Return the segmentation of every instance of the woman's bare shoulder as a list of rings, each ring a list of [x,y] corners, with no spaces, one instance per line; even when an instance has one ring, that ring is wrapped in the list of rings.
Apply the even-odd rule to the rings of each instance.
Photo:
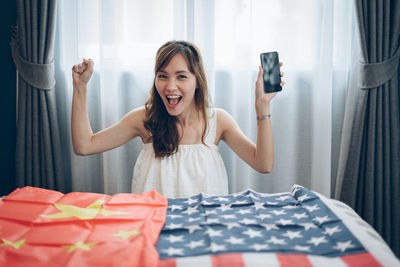
[[[123,117],[121,121],[136,129],[136,131],[140,132],[140,136],[143,138],[147,138],[149,134],[148,133],[144,126],[144,122],[146,121],[146,110],[145,106],[141,106],[130,111]]]
[[[217,125],[216,138],[215,143],[218,144],[218,142],[222,139],[224,139],[224,135],[227,133],[225,132],[235,126],[235,122],[231,115],[225,110],[221,108],[215,108],[217,117]]]
[[[126,116],[133,117],[139,116],[140,117],[145,118],[146,116],[146,110],[145,106],[142,106],[135,108],[130,111],[126,114]]]
[[[223,125],[230,124],[234,121],[231,115],[225,110],[221,108],[215,108],[217,116],[217,121],[219,125]]]

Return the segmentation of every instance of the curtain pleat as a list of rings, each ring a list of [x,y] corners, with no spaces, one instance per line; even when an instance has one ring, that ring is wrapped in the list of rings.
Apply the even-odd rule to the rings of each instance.
[[[40,84],[44,81],[49,81],[42,84],[54,84],[54,67],[53,62],[56,20],[56,0],[17,0],[18,32],[11,44],[18,47],[13,55],[19,73],[17,133],[16,142],[16,186],[21,187],[28,185],[57,190],[64,192],[69,191],[64,182],[60,136],[56,112],[54,88],[42,88],[33,86],[32,83]],[[35,68],[40,70],[31,75]]]
[[[371,85],[360,93],[353,124],[347,158],[343,166],[344,170],[338,179],[341,185],[338,189],[336,196],[351,206],[368,222],[377,230],[391,247],[397,256],[400,256],[400,172],[399,168],[400,156],[400,129],[398,71],[387,80],[379,75],[366,75],[361,72],[361,85]],[[358,24],[363,65],[367,67],[373,67],[377,71],[398,68],[399,62],[400,36],[400,2],[387,0],[383,1],[377,1],[355,0],[356,11]]]

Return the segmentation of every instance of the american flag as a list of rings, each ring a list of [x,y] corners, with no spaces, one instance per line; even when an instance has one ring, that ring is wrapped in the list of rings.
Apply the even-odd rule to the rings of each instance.
[[[315,193],[301,186],[295,185],[290,193],[272,194],[258,193],[250,189],[241,193],[222,196],[213,196],[202,193],[188,198],[168,199],[168,206],[166,222],[163,228],[156,245],[161,259],[160,266],[188,265],[195,266],[255,266],[259,265],[270,266],[380,266],[373,256],[368,253],[362,245],[342,222],[320,199]]]

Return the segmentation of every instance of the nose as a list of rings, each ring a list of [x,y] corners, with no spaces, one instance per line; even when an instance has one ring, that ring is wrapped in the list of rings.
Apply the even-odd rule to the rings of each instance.
[[[167,89],[169,90],[173,90],[177,89],[177,85],[175,79],[168,79],[166,86]]]

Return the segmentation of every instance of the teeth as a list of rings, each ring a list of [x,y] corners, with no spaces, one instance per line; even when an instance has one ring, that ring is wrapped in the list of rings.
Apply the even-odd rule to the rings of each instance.
[[[167,98],[176,99],[174,98],[178,98],[181,96],[172,95],[174,96],[166,96]]]

